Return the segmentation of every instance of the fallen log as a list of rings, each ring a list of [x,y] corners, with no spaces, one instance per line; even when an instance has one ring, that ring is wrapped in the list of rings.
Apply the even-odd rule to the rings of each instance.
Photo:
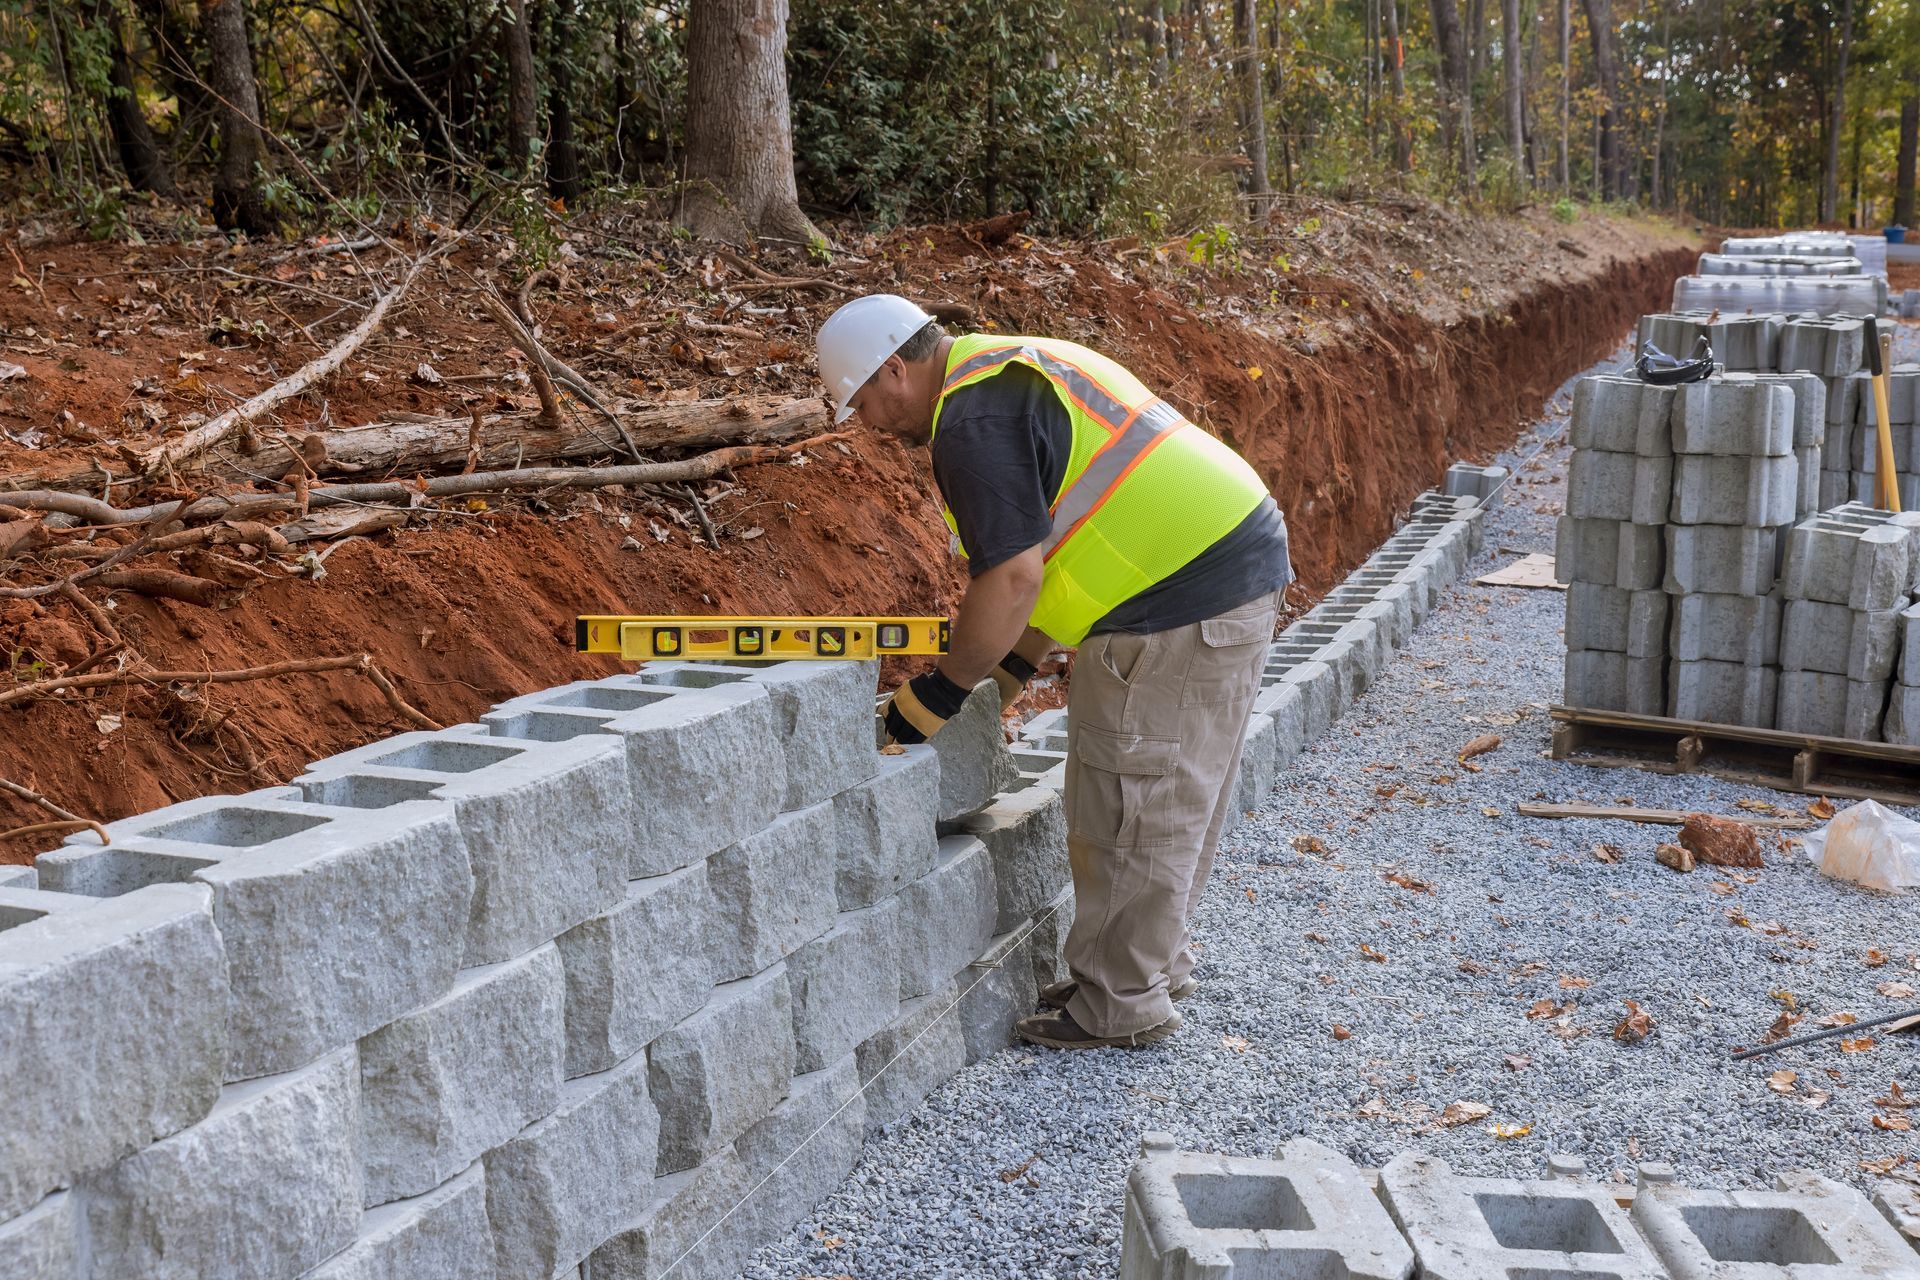
[[[250,453],[215,451],[196,460],[190,470],[225,482],[282,481],[300,468],[295,450],[318,477],[430,473],[467,467],[472,446],[478,445],[472,469],[479,471],[604,456],[617,452],[606,430],[590,418],[544,427],[535,411],[482,415],[477,442],[469,416],[430,417],[290,435]],[[832,422],[823,399],[755,396],[676,403],[622,402],[613,406],[642,453],[704,449],[729,445],[778,443],[825,431]],[[24,490],[45,501],[43,491],[101,487],[102,471],[92,464],[56,472],[0,477],[0,505]],[[76,494],[67,506],[39,506],[101,523],[114,523],[102,501]]]

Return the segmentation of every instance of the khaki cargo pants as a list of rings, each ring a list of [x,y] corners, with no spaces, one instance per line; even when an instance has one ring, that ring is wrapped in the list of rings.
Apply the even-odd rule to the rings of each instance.
[[[1280,594],[1271,592],[1203,622],[1145,635],[1115,633],[1090,636],[1079,648],[1070,680],[1065,804],[1076,915],[1065,947],[1069,971],[1080,986],[1068,1009],[1079,1026],[1099,1036],[1129,1035],[1170,1018],[1169,986],[1185,979],[1194,964],[1188,925],[1208,879],[1239,763],[1246,729],[1273,632]]]

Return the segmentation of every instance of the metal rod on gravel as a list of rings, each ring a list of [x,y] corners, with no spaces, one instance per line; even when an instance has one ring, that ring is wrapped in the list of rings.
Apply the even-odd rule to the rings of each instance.
[[[1736,1051],[1732,1055],[1733,1060],[1741,1060],[1808,1043],[1908,1018],[1920,1018],[1920,1006],[1901,1011],[1800,1035],[1772,1043]]]

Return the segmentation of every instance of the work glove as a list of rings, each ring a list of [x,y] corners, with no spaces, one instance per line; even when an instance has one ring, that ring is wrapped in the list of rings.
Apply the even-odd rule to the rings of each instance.
[[[1002,712],[1011,709],[1021,696],[1027,684],[1037,672],[1036,666],[1023,658],[1016,652],[1009,652],[991,674],[999,690]]]
[[[890,742],[911,745],[925,742],[959,711],[970,692],[948,678],[936,668],[914,678],[896,690],[885,706],[883,714],[885,731]]]

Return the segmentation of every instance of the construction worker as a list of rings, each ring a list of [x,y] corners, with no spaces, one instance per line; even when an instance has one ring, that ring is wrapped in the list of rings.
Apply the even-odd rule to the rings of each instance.
[[[1172,1004],[1196,990],[1189,920],[1208,878],[1284,586],[1292,579],[1284,519],[1260,478],[1237,454],[1154,395],[1120,364],[1071,341],[983,334],[954,337],[908,299],[882,293],[841,306],[819,331],[817,359],[840,423],[857,412],[864,423],[907,442],[928,445],[947,520],[971,573],[946,656],[896,691],[884,710],[887,731],[899,743],[924,742],[958,711],[975,684],[992,675],[1009,708],[1055,643],[1079,646],[1071,680],[1065,805],[1076,915],[1065,949],[1071,978],[1042,990],[1043,1010],[1016,1023],[1016,1034],[1032,1044],[1065,1049],[1142,1045],[1164,1040],[1182,1024]]]

